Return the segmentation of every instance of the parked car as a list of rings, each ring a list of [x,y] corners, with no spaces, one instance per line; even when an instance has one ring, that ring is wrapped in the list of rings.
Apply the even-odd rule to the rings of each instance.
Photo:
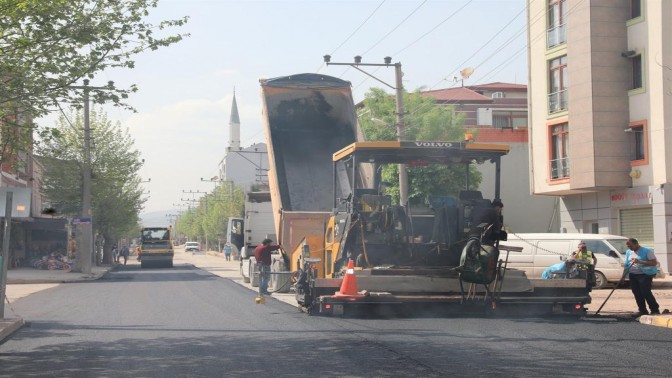
[[[196,252],[200,251],[200,246],[198,242],[186,242],[185,247],[185,251],[188,252]]]

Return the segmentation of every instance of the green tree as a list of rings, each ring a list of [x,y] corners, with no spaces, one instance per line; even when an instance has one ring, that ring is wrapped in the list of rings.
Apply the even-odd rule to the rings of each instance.
[[[454,106],[438,105],[433,97],[423,95],[419,90],[413,93],[404,92],[404,103],[408,113],[404,115],[404,140],[443,141],[464,140],[464,114],[455,112]],[[456,194],[465,187],[467,167],[461,164],[448,166],[435,165],[431,166],[408,167],[409,187],[409,204],[423,204],[429,195],[439,195]],[[379,88],[371,88],[365,96],[364,110],[360,111],[359,121],[367,140],[386,141],[397,140],[396,127],[396,105],[395,98]],[[398,165],[388,165],[383,168],[382,179],[391,184],[386,191],[399,203]],[[477,188],[483,178],[475,166],[469,166],[469,175],[470,188]],[[374,119],[383,121],[384,125]]]
[[[93,79],[95,74],[110,68],[134,68],[134,56],[147,50],[153,50],[173,44],[184,38],[186,34],[170,34],[167,29],[184,26],[188,17],[174,20],[165,20],[155,24],[146,21],[150,10],[157,7],[158,0],[95,1],[89,0],[0,0],[0,122],[3,146],[0,163],[11,161],[15,164],[17,154],[32,149],[32,132],[35,126],[31,119],[45,115],[60,103],[81,103],[81,91],[70,87],[85,78]],[[105,90],[91,89],[91,99],[97,103],[110,102],[116,105],[131,108],[127,101],[129,94],[137,90],[135,83],[120,89],[110,82]],[[50,130],[38,130],[44,137]]]
[[[91,186],[94,234],[99,238],[104,240],[104,262],[111,262],[110,250],[119,238],[134,235],[139,221],[139,213],[145,200],[138,173],[141,166],[140,153],[134,146],[134,142],[127,130],[123,130],[119,124],[113,125],[105,115],[93,111],[90,118],[91,128],[91,137],[95,146],[91,151],[92,187]],[[38,150],[44,166],[43,178],[41,183],[42,193],[53,208],[56,213],[67,216],[75,216],[81,214],[82,202],[82,165],[84,161],[83,132],[83,119],[81,113],[77,113],[71,120],[65,117],[60,118],[55,128],[56,132],[53,138],[44,142]]]
[[[207,234],[208,241],[212,246],[216,245],[217,241],[225,241],[227,236],[226,233],[229,217],[242,217],[244,205],[244,191],[240,188],[234,186],[232,182],[224,182],[217,186],[213,191],[205,196],[199,201],[197,206],[191,208],[180,216],[176,222],[176,231],[184,235],[193,240],[205,241],[205,237]]]

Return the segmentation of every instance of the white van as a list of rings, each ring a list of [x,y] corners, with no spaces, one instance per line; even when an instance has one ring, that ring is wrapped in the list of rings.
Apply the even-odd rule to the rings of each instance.
[[[543,271],[552,265],[562,261],[578,249],[578,245],[582,240],[586,245],[588,250],[592,252],[598,260],[595,268],[596,282],[596,289],[604,288],[608,283],[618,283],[623,273],[627,238],[622,236],[602,234],[563,233],[523,233],[519,234],[509,233],[507,241],[500,242],[504,246],[522,247],[522,252],[510,252],[508,258],[508,267],[525,271],[529,278],[541,278]]]

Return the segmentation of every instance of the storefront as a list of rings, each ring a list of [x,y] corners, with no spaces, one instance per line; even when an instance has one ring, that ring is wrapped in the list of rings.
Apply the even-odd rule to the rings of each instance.
[[[31,261],[52,254],[66,254],[67,242],[66,219],[36,218],[24,218],[22,219],[13,219],[10,240],[10,249],[9,253],[10,261],[9,268],[13,268],[23,266],[31,266]]]

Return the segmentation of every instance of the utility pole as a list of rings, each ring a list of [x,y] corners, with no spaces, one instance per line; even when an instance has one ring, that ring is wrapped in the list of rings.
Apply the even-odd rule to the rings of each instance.
[[[233,198],[234,192],[234,182],[231,180],[226,180],[218,178],[214,179],[213,177],[209,180],[202,178],[201,177],[201,182],[211,182],[215,183],[215,190],[213,190],[213,194],[217,193],[215,191],[218,186],[225,182],[228,182],[230,187],[229,188],[229,195],[232,199]]]
[[[91,195],[91,154],[90,141],[91,137],[89,101],[89,94],[90,90],[109,90],[114,88],[113,82],[109,81],[107,87],[90,87],[88,79],[83,79],[84,86],[69,86],[69,88],[83,90],[84,126],[84,161],[82,165],[82,216],[79,220],[78,225],[80,232],[81,245],[77,249],[77,259],[76,270],[86,274],[91,274],[93,255],[93,219],[91,209],[92,196]]]
[[[387,86],[395,90],[396,98],[396,120],[397,140],[401,142],[405,137],[404,116],[405,112],[403,94],[403,84],[402,80],[403,74],[400,62],[395,63],[391,63],[392,57],[384,57],[384,63],[380,64],[374,63],[361,63],[362,56],[354,56],[354,63],[337,63],[331,62],[331,56],[326,54],[323,58],[327,66],[332,65],[346,65],[356,69],[361,72]],[[395,87],[389,84],[358,67],[360,66],[395,67]],[[399,176],[400,206],[408,206],[408,185],[407,168],[405,164],[398,164]]]

